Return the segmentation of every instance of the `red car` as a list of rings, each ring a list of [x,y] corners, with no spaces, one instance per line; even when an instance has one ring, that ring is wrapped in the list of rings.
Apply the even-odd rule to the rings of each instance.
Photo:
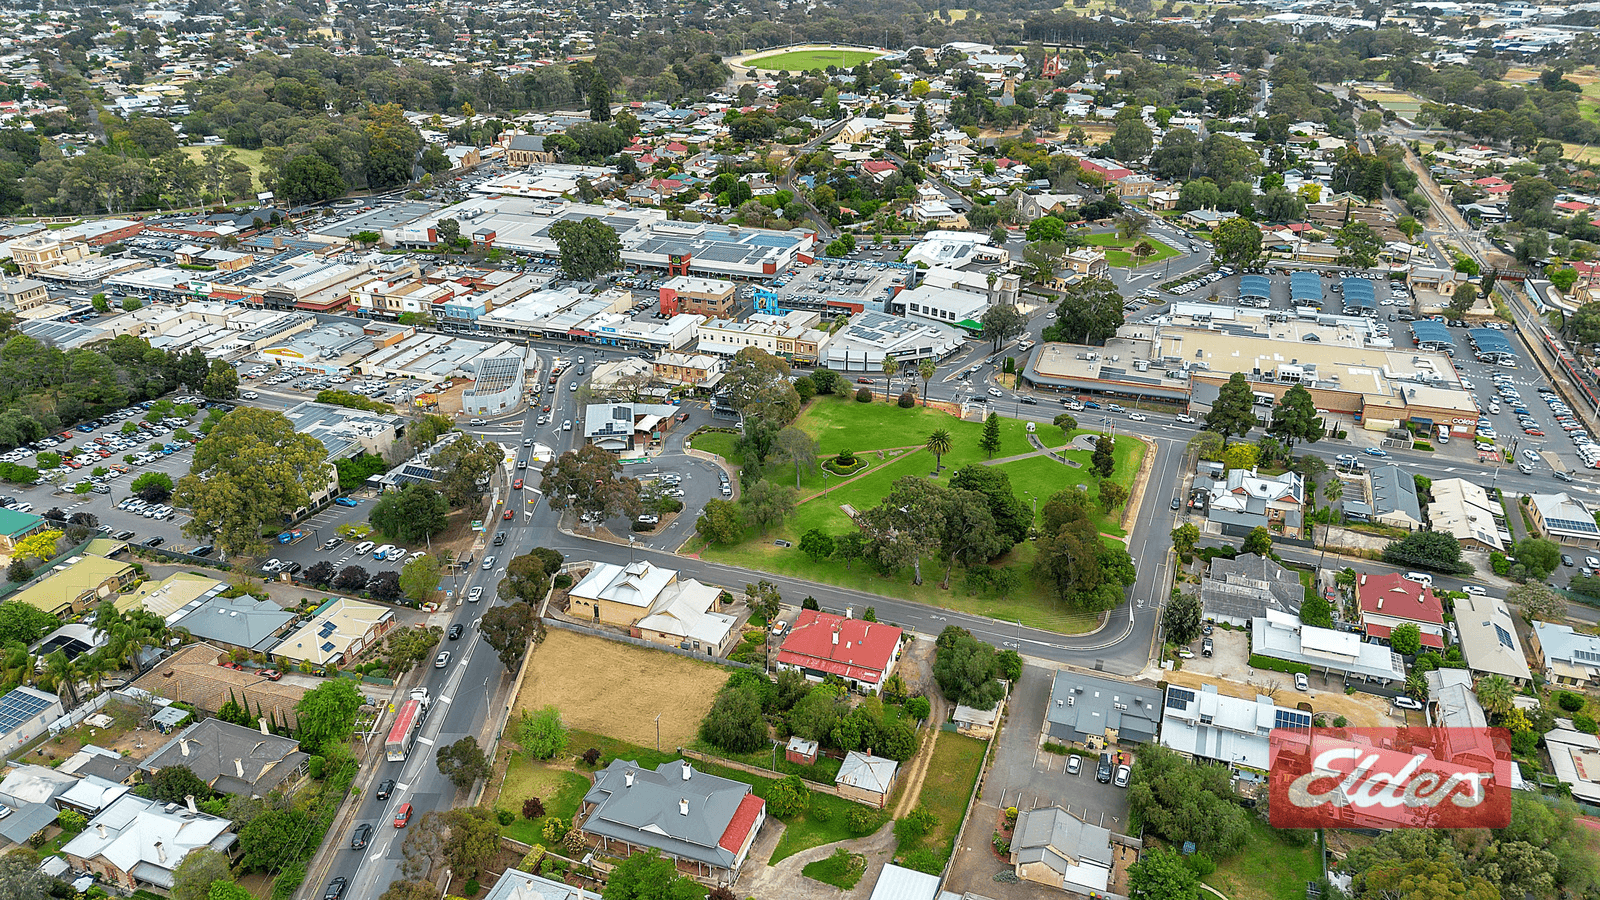
[[[514,481],[513,485],[513,489],[517,490],[521,490],[523,487],[523,479],[519,478]]]
[[[1545,436],[1545,432],[1539,429],[1527,429],[1524,433],[1530,436],[1537,436],[1541,437]]]
[[[503,520],[510,520],[514,518],[514,510],[508,508],[503,515]]]
[[[412,804],[406,803],[399,808],[393,820],[394,828],[404,828],[412,814]]]
[[[859,378],[855,381],[859,384],[872,384],[874,383],[872,379],[865,377],[857,377]]]
[[[261,675],[271,681],[278,682],[283,677],[280,671],[273,669],[269,669],[261,672]]]

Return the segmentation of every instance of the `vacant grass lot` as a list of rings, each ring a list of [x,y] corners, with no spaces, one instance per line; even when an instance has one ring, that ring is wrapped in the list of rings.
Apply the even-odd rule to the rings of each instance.
[[[967,805],[983,759],[986,742],[952,732],[939,733],[919,799],[919,805],[934,813],[939,823],[923,841],[944,859],[949,859],[956,834],[967,813]]]
[[[859,560],[849,566],[833,560],[815,562],[798,551],[799,537],[813,528],[842,535],[854,527],[845,507],[860,511],[876,505],[900,477],[927,477],[933,472],[933,455],[920,448],[929,433],[942,427],[952,433],[952,450],[942,458],[943,479],[959,466],[989,462],[979,443],[983,426],[932,408],[903,409],[881,402],[860,405],[851,399],[819,398],[796,421],[796,425],[818,439],[825,460],[848,448],[872,466],[849,481],[819,472],[801,475],[799,506],[787,522],[763,535],[752,527],[742,543],[729,547],[703,547],[703,557],[769,572],[893,596],[1068,633],[1092,630],[1098,619],[1062,610],[1043,588],[1029,579],[1017,593],[1003,600],[968,597],[960,589],[961,574],[956,572],[949,590],[939,588],[945,569],[935,559],[924,560],[922,585],[914,585],[909,570],[884,578]],[[1042,455],[995,464],[1010,476],[1014,493],[1036,512],[1054,493],[1083,485],[1094,491],[1088,451],[1076,450],[1063,454],[1081,464],[1069,467]],[[1116,479],[1128,486],[1142,463],[1144,444],[1122,435],[1116,440]],[[1001,447],[995,459],[1035,452],[1028,442],[1023,421],[1001,418]],[[1033,545],[1024,543],[993,564],[1026,568],[1032,561]],[[701,435],[695,447],[731,455],[729,435]],[[1058,448],[1069,444],[1058,428],[1044,424],[1037,433],[1047,446]],[[1102,516],[1097,524],[1103,533],[1124,535],[1118,516]],[[791,487],[795,484],[793,469],[775,468],[766,477]],[[795,546],[780,549],[773,541],[785,539]]]
[[[1320,880],[1322,873],[1314,840],[1299,848],[1287,844],[1266,824],[1252,818],[1250,835],[1243,850],[1233,856],[1218,862],[1216,871],[1204,881],[1220,891],[1232,900],[1287,900],[1304,896],[1306,882]]]
[[[553,628],[535,649],[512,713],[556,705],[570,728],[617,736],[642,746],[654,746],[656,739],[656,715],[660,714],[660,740],[663,747],[685,746],[696,734],[700,722],[729,673],[725,668],[675,655]]]
[[[749,61],[747,65],[761,70],[799,72],[823,69],[831,65],[843,68],[849,68],[863,62],[868,62],[884,55],[878,52],[845,48],[835,49],[799,50],[772,54]]]

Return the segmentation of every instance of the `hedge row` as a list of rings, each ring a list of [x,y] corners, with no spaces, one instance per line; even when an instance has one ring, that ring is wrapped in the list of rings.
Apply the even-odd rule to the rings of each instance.
[[[1297,673],[1311,675],[1311,668],[1306,665],[1252,653],[1249,657],[1248,663],[1251,667],[1292,674]]]

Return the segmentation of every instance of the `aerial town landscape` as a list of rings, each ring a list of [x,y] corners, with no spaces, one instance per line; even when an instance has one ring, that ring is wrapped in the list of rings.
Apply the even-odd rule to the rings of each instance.
[[[0,889],[0,900],[1458,900],[1600,900],[1600,3],[1094,0],[1028,4],[757,0],[509,4],[155,0],[0,7]]]

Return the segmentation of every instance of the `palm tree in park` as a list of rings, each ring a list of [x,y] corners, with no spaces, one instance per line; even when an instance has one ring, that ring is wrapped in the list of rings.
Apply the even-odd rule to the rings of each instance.
[[[922,400],[925,407],[927,404],[928,384],[937,372],[937,364],[933,359],[929,358],[920,361],[917,369],[917,373],[922,380],[924,387]]]
[[[886,379],[885,396],[886,402],[890,397],[892,390],[891,381],[897,375],[900,369],[900,361],[886,355],[882,361],[881,367]]]
[[[950,432],[945,429],[939,429],[932,432],[925,441],[925,448],[936,457],[936,474],[942,469],[941,460],[942,456],[951,450],[952,438]]]

